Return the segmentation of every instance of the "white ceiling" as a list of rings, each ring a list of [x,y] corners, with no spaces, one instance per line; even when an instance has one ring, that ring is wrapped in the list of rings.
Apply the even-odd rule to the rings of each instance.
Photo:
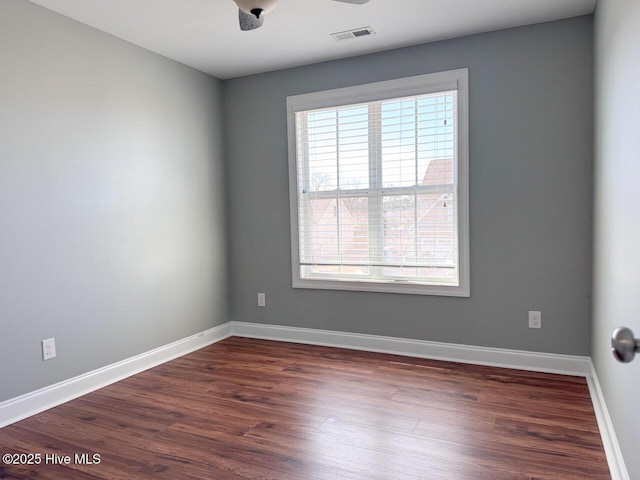
[[[266,15],[263,28],[245,32],[239,31],[237,7],[232,0],[29,0],[35,3],[157,53],[222,79],[330,60],[471,34],[589,14],[594,11],[596,0],[372,0],[366,5],[352,5],[326,0],[280,0],[274,10]],[[328,34],[371,25],[376,35],[337,42]]]

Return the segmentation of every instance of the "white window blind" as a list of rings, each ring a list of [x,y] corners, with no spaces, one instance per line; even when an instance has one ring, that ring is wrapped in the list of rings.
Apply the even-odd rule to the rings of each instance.
[[[292,111],[295,141],[291,166],[293,171],[292,237],[294,243],[294,286],[306,286],[324,288],[345,288],[345,284],[362,289],[380,290],[380,284],[394,285],[393,291],[406,291],[405,285],[415,287],[409,293],[429,293],[415,286],[461,287],[461,252],[459,88],[457,81],[454,87],[425,93],[363,101]],[[378,285],[372,288],[362,284]]]

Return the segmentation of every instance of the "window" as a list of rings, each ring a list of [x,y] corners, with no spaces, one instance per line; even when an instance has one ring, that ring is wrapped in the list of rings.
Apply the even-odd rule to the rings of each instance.
[[[468,118],[467,69],[463,69],[346,88],[288,97],[289,156],[293,276],[293,287],[461,296],[469,296],[468,200]]]

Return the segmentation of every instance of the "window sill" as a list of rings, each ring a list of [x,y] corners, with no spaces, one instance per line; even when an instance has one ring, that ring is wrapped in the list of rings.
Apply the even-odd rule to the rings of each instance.
[[[383,282],[361,281],[326,280],[312,279],[293,279],[292,288],[309,289],[315,289],[345,291],[377,292],[386,293],[461,297],[471,297],[468,285],[433,285],[404,282]]]

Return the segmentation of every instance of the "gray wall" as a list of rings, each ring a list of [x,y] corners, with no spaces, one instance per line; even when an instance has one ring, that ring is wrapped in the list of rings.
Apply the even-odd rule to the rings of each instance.
[[[21,0],[1,0],[0,13],[0,401],[149,350],[227,321],[224,209],[222,173],[221,83],[215,79]],[[43,363],[40,354],[40,340],[51,337],[57,340],[58,358]]]
[[[640,437],[640,416],[637,411],[640,394],[640,358],[631,364],[623,365],[614,361],[610,351],[610,336],[615,328],[623,325],[632,328],[636,336],[640,336],[640,276],[638,268],[640,263],[640,191],[637,180],[640,175],[640,91],[637,80],[640,76],[640,57],[638,47],[640,43],[640,4],[635,0],[599,0],[596,12],[596,55],[595,178],[594,277],[593,292],[594,296],[592,357],[631,479],[640,479],[640,457],[638,453],[638,441]]]
[[[590,336],[592,157],[592,16],[502,31],[231,80],[223,82],[229,219],[230,308],[233,320],[364,333],[465,344],[582,355],[590,354]],[[470,68],[470,163],[471,299],[457,298],[291,289],[291,269],[285,97],[290,95],[463,67]],[[542,310],[543,330],[528,330],[527,310]],[[267,293],[267,308],[256,307],[256,292]]]

